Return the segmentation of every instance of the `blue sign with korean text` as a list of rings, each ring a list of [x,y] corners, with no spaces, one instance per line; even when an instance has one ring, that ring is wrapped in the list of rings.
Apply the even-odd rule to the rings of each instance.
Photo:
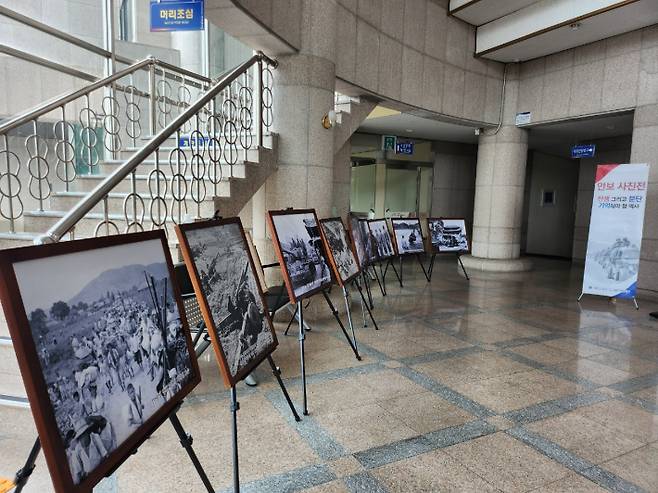
[[[411,142],[397,142],[396,144],[396,148],[395,150],[396,154],[413,155],[414,144]]]
[[[172,31],[179,31],[204,30],[204,0],[151,0],[150,7],[150,17],[151,21],[150,30],[155,32]]]
[[[574,145],[571,150],[571,155],[572,159],[586,158],[590,158],[594,157],[595,153],[596,146],[594,143],[589,145]]]

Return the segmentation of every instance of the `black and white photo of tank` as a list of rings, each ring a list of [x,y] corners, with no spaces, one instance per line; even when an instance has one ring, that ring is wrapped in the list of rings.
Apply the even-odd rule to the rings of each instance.
[[[428,228],[432,245],[438,252],[469,252],[469,247],[466,229],[465,220],[461,218],[430,218],[428,221]]]
[[[282,214],[270,212],[271,218],[290,283],[296,300],[316,292],[323,287],[329,285],[332,281],[330,268],[325,257],[321,235],[314,211],[282,211]]]
[[[395,254],[391,236],[388,227],[386,219],[377,219],[368,221],[368,225],[373,244],[373,248],[377,255],[378,259],[383,260],[390,258]]]
[[[203,297],[202,311],[208,314],[213,324],[207,324],[214,332],[214,338],[222,349],[219,354],[220,364],[228,374],[225,381],[232,385],[245,374],[243,370],[260,362],[276,348],[276,338],[269,322],[250,257],[248,248],[239,220],[210,221],[182,226],[179,230],[184,237],[184,256],[193,262]]]
[[[328,246],[329,252],[332,258],[340,278],[341,282],[346,282],[360,272],[354,253],[350,247],[347,237],[346,230],[342,221],[340,218],[321,219],[320,223]]]
[[[392,218],[391,222],[395,237],[398,254],[402,255],[409,254],[423,253],[425,249],[423,239],[420,221],[418,218]]]
[[[625,237],[623,238],[617,238],[615,242],[607,248],[599,251],[595,254],[595,260],[602,268],[605,272],[608,279],[615,281],[624,281],[633,277],[638,273],[640,250],[638,246],[631,243],[629,239]]]
[[[182,322],[163,248],[163,240],[158,238],[17,262],[13,266],[57,430],[70,471],[72,483],[78,485],[96,470],[125,442],[139,432],[149,419],[167,405],[176,405],[172,400],[197,375]]]

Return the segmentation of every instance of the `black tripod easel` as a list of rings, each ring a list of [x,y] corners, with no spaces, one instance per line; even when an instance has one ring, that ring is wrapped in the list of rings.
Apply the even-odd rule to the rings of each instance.
[[[430,264],[428,270],[429,280],[431,281],[433,271],[436,257],[438,253],[433,253],[431,257]],[[461,259],[461,252],[456,252],[456,256],[462,270],[466,279],[470,281],[470,278]]]
[[[375,330],[379,330],[377,323],[368,304],[362,288],[359,282],[358,277],[355,277],[352,281],[356,287],[359,293],[361,301],[362,311],[365,309],[368,313],[370,318],[373,323]],[[364,327],[367,327],[367,324],[364,311],[363,315]],[[348,316],[350,316],[350,309],[348,304],[347,306]],[[346,294],[346,304],[349,303]],[[351,316],[350,318],[350,324],[351,322]]]
[[[186,433],[177,415],[178,411],[182,404],[182,400],[173,410],[168,417],[178,436],[181,444],[186,451],[208,493],[214,493],[214,490],[192,446],[193,442],[193,438],[190,434]],[[14,481],[15,487],[15,493],[21,493],[35,468],[35,463],[41,449],[41,443],[39,438],[36,438],[33,446],[22,468],[17,471]],[[108,473],[106,477],[114,473],[119,466]],[[234,480],[236,477],[237,471],[234,464]],[[130,455],[137,453],[138,448],[135,448]],[[234,491],[239,491],[239,483],[238,488]]]
[[[382,276],[385,284],[386,275],[388,272],[389,267],[391,267],[394,272],[400,286],[401,288],[405,287],[403,285],[402,279],[401,272],[399,274],[393,262],[394,258],[395,257],[390,257],[388,260]],[[400,266],[402,261],[401,256],[400,257]]]

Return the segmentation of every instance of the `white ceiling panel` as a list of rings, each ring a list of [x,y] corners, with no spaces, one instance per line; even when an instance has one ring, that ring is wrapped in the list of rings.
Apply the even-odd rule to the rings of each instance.
[[[479,26],[492,21],[535,3],[540,0],[451,0],[450,5],[450,14],[472,25]]]
[[[357,131],[365,133],[395,135],[402,137],[468,143],[477,143],[477,138],[475,135],[474,128],[436,120],[424,118],[406,113],[397,114],[397,115],[366,119],[361,125]]]

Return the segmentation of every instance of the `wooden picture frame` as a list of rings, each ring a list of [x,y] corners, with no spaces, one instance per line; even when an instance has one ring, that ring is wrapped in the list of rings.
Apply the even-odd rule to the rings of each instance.
[[[352,215],[349,219],[349,228],[350,234],[356,253],[357,259],[362,270],[368,267],[378,260],[377,255],[372,250],[372,240],[370,236],[370,232],[367,219],[358,217]],[[360,243],[363,250],[363,254],[367,257],[364,259],[361,258],[359,243]],[[366,238],[362,237],[366,234]]]
[[[376,223],[381,223],[383,222],[386,228],[386,232],[388,240],[390,247],[390,254],[380,255],[379,253],[379,249],[377,249],[377,255],[380,261],[383,260],[387,260],[390,258],[395,256],[396,252],[393,242],[392,236],[388,227],[388,221],[384,218],[376,219],[368,220],[368,227],[370,235],[374,239],[373,244],[378,246],[378,241],[374,234],[372,225]]]
[[[271,233],[276,255],[281,267],[284,279],[291,303],[296,303],[300,300],[311,296],[330,286],[333,282],[331,274],[331,269],[327,260],[321,235],[319,222],[316,213],[314,209],[288,209],[276,211],[268,211],[267,219],[268,227]],[[318,230],[317,243],[311,253],[312,256],[316,257],[321,269],[321,278],[320,282],[317,286],[305,289],[302,287],[295,288],[291,271],[291,266],[287,263],[282,244],[282,233],[275,223],[279,217],[288,216],[292,215],[305,216],[312,216]],[[323,274],[326,267],[327,277]],[[313,238],[307,232],[308,238]]]
[[[248,241],[240,219],[236,217],[218,220],[213,220],[177,225],[176,232],[180,245],[182,254],[190,276],[203,318],[207,327],[224,383],[227,388],[233,387],[244,378],[276,349],[278,342]],[[261,318],[258,322],[261,330],[256,338],[256,343],[265,332],[265,347],[256,348],[256,353],[243,365],[239,360],[245,353],[238,354],[237,369],[232,369],[236,364],[234,352],[228,353],[227,349],[231,341],[221,339],[219,324],[232,322],[229,318],[237,309],[237,300],[235,308],[224,308],[228,315],[220,321],[215,320],[214,310],[208,298],[208,289],[204,289],[201,273],[199,271],[199,259],[195,256],[192,236],[205,229],[208,235],[212,233],[213,240],[220,243],[232,234],[238,236],[242,243],[242,255],[247,261],[244,272],[228,276],[229,282],[234,280],[239,286],[231,286],[232,290],[240,287],[240,283],[247,288],[249,295],[253,297],[258,309]],[[218,249],[216,260],[221,253],[224,258],[228,258],[230,246]],[[240,261],[240,254],[228,260],[233,264]],[[248,308],[243,316],[250,314]],[[209,275],[204,271],[203,276]]]
[[[0,251],[0,296],[41,444],[56,493],[91,493],[94,486],[118,467],[175,411],[185,397],[200,381],[200,373],[175,276],[167,240],[162,230],[65,242]],[[126,360],[133,374],[129,384],[137,385],[140,399],[134,400],[135,392],[122,410],[131,410],[132,403],[140,405],[139,418],[132,412],[128,425],[114,415],[125,393],[129,396],[129,385],[123,390],[124,381],[119,380],[121,391],[104,401],[96,388],[104,383],[101,379],[88,381],[85,372],[82,386],[74,373],[72,398],[77,393],[80,400],[75,403],[73,398],[64,399],[68,382],[67,373],[73,362],[85,354],[97,369],[96,376],[102,375],[100,362],[105,360],[83,344],[77,344],[79,335],[84,344],[87,335],[94,334],[94,340],[113,336],[115,341],[125,326],[114,324],[115,331],[108,330],[109,322],[102,328],[101,319],[126,321],[141,316],[142,324],[148,317],[147,293],[155,293],[153,313],[157,312],[158,283],[164,287],[161,301],[168,301],[165,294],[171,289],[174,310],[171,319],[167,302],[161,314],[151,315],[154,324],[160,323],[162,348],[156,362],[167,361],[173,347],[176,366],[167,372],[163,363],[161,381],[169,388],[156,389],[155,398],[161,396],[164,401],[151,415],[144,417],[150,395],[142,397],[141,377],[147,392],[154,391],[148,385],[148,374],[140,364],[148,358],[151,363],[149,373],[153,371],[152,355],[137,359]],[[84,467],[82,460],[70,462],[68,454],[75,456],[83,445],[90,453],[92,444],[97,452],[105,450],[101,435],[109,429],[114,445],[98,463],[76,479],[71,466]],[[70,311],[50,311],[53,320],[35,317],[37,298],[41,312],[45,315],[42,305],[67,296],[71,289],[81,290],[67,302],[72,304]],[[72,301],[81,297],[83,293],[104,293],[102,279],[113,279],[113,286],[128,284],[125,291],[107,292],[106,297],[99,298],[86,308],[79,303],[73,305]],[[131,274],[137,259],[151,259],[154,253],[163,255],[139,266],[144,268],[145,287],[130,284],[140,276]],[[131,432],[119,443],[115,428],[127,428]],[[106,416],[86,414],[99,402]],[[113,349],[103,341],[97,347],[107,351],[109,363]],[[128,322],[124,328],[134,328],[134,336],[139,335],[140,325]],[[185,363],[185,369],[189,371],[184,377],[176,372],[179,363]],[[91,396],[90,407],[86,411],[85,388]],[[148,280],[156,270],[165,277],[151,277],[153,292]],[[27,297],[36,291],[42,296],[33,296],[26,305]],[[86,283],[85,278],[91,279],[83,288],[78,288],[76,283]],[[68,348],[72,353],[68,358],[61,352]],[[175,341],[173,346],[168,346],[169,335]],[[133,419],[142,423],[133,429]],[[149,337],[149,342],[157,335],[154,330]],[[104,270],[94,268],[102,265],[109,266]],[[52,345],[52,355],[45,352]],[[179,355],[188,360],[180,362]],[[121,267],[110,268],[120,262]],[[45,338],[53,330],[52,338]],[[95,278],[88,277],[100,272]],[[56,391],[63,393],[57,398]],[[52,301],[45,301],[48,295]],[[72,262],[77,268],[71,268]]]
[[[358,259],[352,243],[349,240],[348,233],[342,220],[340,217],[320,219],[320,229],[326,252],[338,284],[342,287],[354,278],[359,275],[361,271]],[[337,259],[339,252],[334,251],[325,230],[325,224],[340,223],[340,227],[342,231],[345,249],[349,252],[356,268],[356,271],[345,278],[341,272],[339,261]]]
[[[471,243],[468,236],[465,219],[460,217],[427,217],[427,224],[429,239],[429,246],[432,252],[444,254],[445,253],[468,254],[471,252]],[[457,221],[461,222],[460,229],[463,233],[466,243],[466,249],[456,249],[452,248],[443,250],[434,243],[432,234],[433,232],[432,223],[438,221]]]
[[[420,219],[418,218],[391,218],[391,224],[393,232],[393,239],[395,248],[397,255],[416,255],[426,252]],[[401,248],[400,242],[398,237],[399,225],[397,229],[395,225],[401,223],[412,223],[417,224],[417,232],[420,237],[420,244],[422,248],[414,250],[405,251],[404,247]]]

